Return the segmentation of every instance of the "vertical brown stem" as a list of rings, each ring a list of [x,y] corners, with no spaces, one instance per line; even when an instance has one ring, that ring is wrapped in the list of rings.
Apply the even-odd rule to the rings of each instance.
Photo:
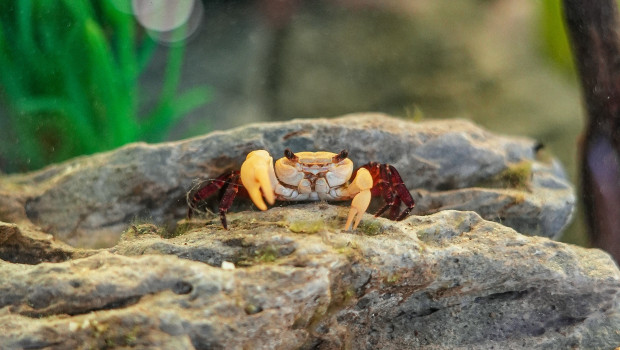
[[[576,64],[581,81],[587,117],[581,148],[581,192],[591,241],[593,245],[604,249],[613,255],[616,261],[620,261],[620,84],[620,44],[618,12],[615,0],[563,0],[566,23],[572,46]]]

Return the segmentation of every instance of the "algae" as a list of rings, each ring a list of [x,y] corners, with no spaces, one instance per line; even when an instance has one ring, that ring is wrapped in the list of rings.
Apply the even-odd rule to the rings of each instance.
[[[313,234],[321,231],[325,229],[326,224],[324,220],[308,220],[310,221],[303,220],[294,221],[289,223],[288,227],[290,231],[296,233],[300,233]]]
[[[511,164],[500,173],[489,179],[484,180],[477,184],[479,187],[494,188],[503,188],[530,191],[530,187],[533,171],[532,167],[534,162],[527,160],[525,160],[520,162]]]
[[[502,187],[518,189],[523,190],[527,190],[529,186],[532,176],[532,161],[522,161],[520,162],[509,165],[509,167],[499,174],[497,176],[497,180]]]
[[[370,236],[375,236],[380,234],[384,232],[384,228],[382,224],[377,220],[362,220],[359,225],[357,229],[365,235]]]

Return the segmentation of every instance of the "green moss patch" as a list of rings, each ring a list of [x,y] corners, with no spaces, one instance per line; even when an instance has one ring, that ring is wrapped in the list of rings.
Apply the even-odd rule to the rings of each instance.
[[[165,238],[170,235],[165,228],[156,225],[151,223],[141,223],[135,222],[134,224],[130,225],[127,229],[123,234],[126,238],[136,238],[140,236],[147,235],[157,235],[161,237]]]
[[[498,179],[501,185],[504,187],[519,189],[527,189],[530,183],[532,176],[532,161],[522,161],[511,165],[508,168],[498,175]]]
[[[297,221],[294,221],[289,224],[288,227],[290,231],[296,233],[300,233],[313,234],[321,231],[325,228],[326,224],[324,220],[301,220]]]
[[[377,220],[362,220],[358,226],[357,230],[368,236],[375,236],[380,234],[383,233],[384,229],[383,225]]]
[[[533,172],[532,168],[533,164],[532,161],[526,160],[520,162],[511,164],[504,170],[492,178],[479,183],[477,186],[491,188],[508,188],[520,190],[529,190]]]
[[[267,263],[267,264],[276,262],[279,258],[285,257],[291,254],[295,251],[295,247],[291,245],[266,244],[259,246],[250,246],[244,247],[237,258],[233,260],[236,266],[242,267],[246,267],[263,264]]]

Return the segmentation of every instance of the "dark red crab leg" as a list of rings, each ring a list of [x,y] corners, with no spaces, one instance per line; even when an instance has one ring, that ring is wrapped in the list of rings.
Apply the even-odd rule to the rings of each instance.
[[[229,180],[232,175],[232,172],[228,172],[219,176],[218,178],[207,181],[205,185],[201,187],[195,192],[190,200],[188,200],[188,218],[191,218],[193,213],[192,209],[196,207],[194,206],[201,201],[210,197],[223,188]]]
[[[385,205],[378,210],[375,216],[380,216],[388,209],[390,209],[389,216],[391,220],[399,221],[404,219],[411,211],[414,207],[415,203],[410,193],[404,184],[400,175],[396,169],[392,165],[371,162],[362,166],[368,170],[373,178],[373,188],[371,192],[373,196],[380,196],[385,200]],[[400,210],[401,203],[404,203],[406,207],[401,213]]]
[[[225,186],[224,192],[220,201],[219,205],[219,209],[220,219],[224,229],[227,229],[227,225],[226,214],[228,210],[231,206],[239,190],[240,180],[240,176],[239,171],[235,171]]]
[[[390,165],[391,178],[392,190],[396,193],[396,197],[404,203],[406,207],[401,214],[394,220],[398,221],[402,220],[411,212],[415,205],[415,203],[409,191],[405,185],[399,173],[394,167]],[[397,204],[400,206],[400,203]]]
[[[392,220],[399,221],[403,219],[408,213],[411,209],[407,208],[403,211],[403,214],[399,215],[400,211],[401,201],[400,197],[396,196],[395,195],[394,200],[389,213],[389,218]]]
[[[373,187],[377,187],[377,192],[383,197],[385,205],[379,209],[375,215],[377,217],[381,215],[391,206],[393,207],[395,199],[391,190],[390,178],[387,166],[377,163],[372,162],[366,165],[368,170],[373,174],[373,181],[374,179]],[[394,220],[395,217],[390,216],[390,219]],[[377,173],[376,177],[373,173]]]
[[[227,229],[226,213],[231,206],[239,190],[240,182],[240,171],[231,171],[221,175],[217,178],[207,182],[205,186],[201,187],[193,196],[189,204],[188,213],[188,219],[190,219],[192,215],[193,209],[197,203],[210,197],[217,193],[221,195],[218,207],[221,222],[224,228]]]

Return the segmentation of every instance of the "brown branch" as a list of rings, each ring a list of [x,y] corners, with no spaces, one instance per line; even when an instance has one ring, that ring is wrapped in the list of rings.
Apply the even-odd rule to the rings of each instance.
[[[615,0],[598,0],[594,1],[572,0],[564,0],[564,11],[568,33],[571,41],[576,64],[582,85],[582,90],[587,116],[581,147],[581,191],[590,237],[593,245],[605,249],[615,257],[616,261],[620,261],[620,84],[620,44],[618,11]]]

